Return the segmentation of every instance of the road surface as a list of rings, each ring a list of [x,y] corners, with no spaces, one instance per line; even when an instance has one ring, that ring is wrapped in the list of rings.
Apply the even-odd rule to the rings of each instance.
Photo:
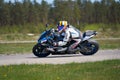
[[[20,54],[4,55],[0,55],[0,66],[3,65],[12,65],[16,64],[14,65],[18,64],[16,65],[23,64],[63,64],[75,62],[77,63],[90,62],[98,61],[107,60],[116,59],[120,59],[120,50],[116,49],[114,50],[100,50],[94,55],[89,56],[85,56],[81,54],[76,54],[72,55],[74,54],[64,55],[50,55],[47,57],[43,58],[39,58],[33,55],[32,53],[28,54]]]

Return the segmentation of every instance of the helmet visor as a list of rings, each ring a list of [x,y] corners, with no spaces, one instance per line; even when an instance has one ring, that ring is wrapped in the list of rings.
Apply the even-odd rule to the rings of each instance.
[[[64,27],[64,25],[60,26],[58,26],[58,31],[62,30]]]

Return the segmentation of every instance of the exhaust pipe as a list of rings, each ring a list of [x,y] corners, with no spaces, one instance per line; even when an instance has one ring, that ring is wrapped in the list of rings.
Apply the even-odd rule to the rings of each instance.
[[[55,52],[56,51],[52,48],[46,48],[46,50],[51,52]]]
[[[80,49],[79,47],[78,47],[75,49],[68,50],[70,51],[70,53],[76,52],[81,50]]]

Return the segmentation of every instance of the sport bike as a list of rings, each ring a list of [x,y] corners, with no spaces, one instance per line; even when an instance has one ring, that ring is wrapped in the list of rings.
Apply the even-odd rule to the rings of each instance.
[[[38,57],[46,57],[51,54],[54,55],[56,55],[61,54],[59,55],[66,54],[76,54],[80,53],[84,55],[91,55],[95,54],[98,50],[99,49],[99,45],[97,41],[93,40],[90,39],[92,38],[98,33],[95,31],[91,31],[93,30],[89,31],[85,31],[82,35],[81,41],[77,46],[75,49],[71,50],[69,50],[69,46],[75,41],[71,40],[66,44],[68,45],[63,46],[59,46],[57,47],[52,44],[55,42],[57,42],[63,39],[64,35],[59,34],[59,33],[52,28],[47,30],[46,30],[43,32],[41,34],[36,45],[35,44],[32,50],[34,55]],[[51,49],[53,50],[50,50]]]

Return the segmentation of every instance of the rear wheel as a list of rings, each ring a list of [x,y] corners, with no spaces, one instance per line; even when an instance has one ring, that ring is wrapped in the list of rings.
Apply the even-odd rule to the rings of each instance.
[[[45,57],[49,55],[50,53],[46,51],[44,47],[38,44],[36,44],[33,48],[32,50],[34,55],[38,57]]]
[[[87,55],[92,55],[96,53],[99,49],[99,44],[95,41],[88,41],[88,43],[84,46],[82,47],[84,47],[83,50],[79,51],[82,53],[80,54]]]

